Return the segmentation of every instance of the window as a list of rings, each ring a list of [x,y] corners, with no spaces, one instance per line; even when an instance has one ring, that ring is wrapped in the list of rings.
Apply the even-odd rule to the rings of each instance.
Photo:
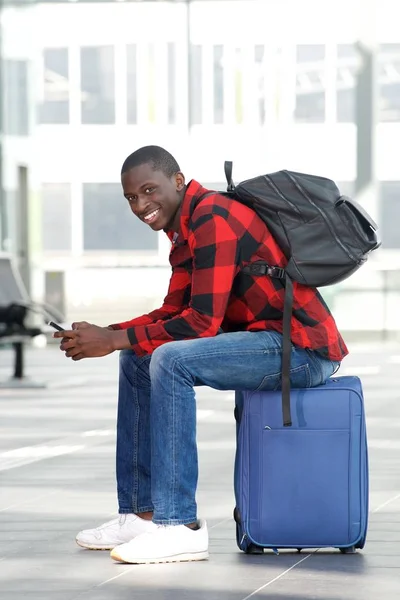
[[[384,44],[380,46],[378,58],[378,75],[380,87],[379,112],[379,121],[390,122],[400,121],[400,44]]]
[[[224,119],[224,80],[223,57],[223,45],[214,45],[213,50],[214,68],[213,72],[214,94],[214,124],[222,124]]]
[[[71,192],[69,183],[43,183],[41,191],[41,212],[42,234],[42,248],[46,251],[63,251],[71,249],[71,233],[72,227],[71,204]]]
[[[265,50],[265,45],[256,45],[254,51],[254,56],[256,68],[257,94],[257,100],[258,122],[261,125],[265,124],[266,115],[265,98],[266,89],[265,88],[265,68],[264,64]]]
[[[380,225],[382,241],[382,247],[389,249],[399,249],[400,247],[399,225],[400,219],[400,181],[392,181],[388,182],[381,182],[380,187]]]
[[[325,67],[324,63],[325,55],[325,45],[298,45],[296,52],[296,92],[295,119],[297,122],[320,123],[325,121],[325,92],[324,75]]]
[[[83,188],[84,245],[84,250],[158,250],[158,235],[131,213],[127,200],[123,197],[121,185],[116,183],[84,183]]]
[[[202,122],[202,81],[203,75],[202,46],[192,44],[190,48],[190,95],[189,99],[190,121],[190,125],[200,125]]]
[[[242,48],[236,48],[235,51],[234,79],[235,101],[235,121],[238,125],[243,123],[244,110],[243,101],[244,103],[243,92],[244,94],[243,85],[243,81],[244,59],[243,52]]]
[[[176,121],[176,48],[174,43],[168,43],[168,51],[167,55],[168,65],[168,123],[173,125]]]
[[[386,122],[400,121],[400,44],[382,44],[379,50],[377,64],[379,91],[379,120]],[[357,49],[351,44],[338,45],[337,84],[337,122],[355,122],[356,87],[357,79],[357,67],[359,59]]]
[[[337,121],[341,123],[351,123],[355,121],[355,103],[356,99],[355,94],[356,75],[358,60],[356,48],[350,44],[342,44],[337,47],[337,70],[336,75],[337,97]]]
[[[156,75],[156,62],[155,45],[151,43],[148,46],[148,63],[147,67],[148,87],[148,122],[155,125],[156,119],[156,90],[157,86]]]
[[[16,234],[18,229],[17,222],[18,217],[17,212],[19,208],[19,195],[17,189],[11,189],[5,190],[5,188],[2,192],[3,211],[2,216],[4,220],[2,223],[3,249],[7,252],[14,253],[18,251],[17,245],[19,241]]]
[[[17,136],[26,136],[29,132],[28,90],[28,62],[24,60],[10,60],[3,60],[4,78],[4,133]]]
[[[82,124],[111,124],[115,122],[115,86],[114,63],[114,48],[111,46],[104,46],[100,47],[85,47],[81,48],[81,97],[82,119]]]
[[[7,249],[9,234],[8,229],[9,229],[7,205],[6,196],[4,190],[0,189],[0,250],[6,251]],[[2,147],[0,142],[0,164],[2,157]]]
[[[43,82],[44,90],[44,96],[43,101],[39,107],[38,123],[47,124],[65,124],[69,123],[69,86],[68,63],[68,48],[50,48],[44,50],[43,56],[44,68],[44,78]]]
[[[127,120],[128,124],[137,124],[137,48],[136,44],[127,45]]]

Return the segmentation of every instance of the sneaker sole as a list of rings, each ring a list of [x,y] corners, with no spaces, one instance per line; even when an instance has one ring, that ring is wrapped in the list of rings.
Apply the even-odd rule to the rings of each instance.
[[[111,558],[118,562],[132,564],[154,564],[167,563],[186,562],[190,562],[208,560],[209,556],[208,551],[191,554],[181,554],[167,557],[157,558],[143,558],[131,560],[126,560],[121,557],[117,552],[113,551],[111,554]]]
[[[77,539],[75,540],[77,544],[77,545],[81,547],[89,550],[100,551],[104,551],[108,550],[108,551],[112,550],[117,546],[113,545],[101,546],[83,542]]]

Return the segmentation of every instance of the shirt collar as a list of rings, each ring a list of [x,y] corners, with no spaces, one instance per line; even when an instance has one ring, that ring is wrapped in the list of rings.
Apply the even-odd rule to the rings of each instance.
[[[187,185],[184,197],[182,201],[180,216],[180,225],[178,235],[177,237],[174,232],[170,230],[166,232],[171,242],[180,242],[188,240],[189,228],[189,221],[193,211],[192,204],[201,196],[209,191],[196,181],[192,179]]]

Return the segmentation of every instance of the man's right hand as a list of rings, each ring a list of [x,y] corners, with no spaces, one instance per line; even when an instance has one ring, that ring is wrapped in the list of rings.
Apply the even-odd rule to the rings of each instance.
[[[91,326],[94,325],[90,323],[85,321],[81,321],[83,322],[73,322],[71,328],[74,330],[83,329]]]
[[[82,321],[80,322],[76,322],[72,323],[71,328],[73,330],[79,330],[86,329],[95,325],[86,321]],[[60,344],[60,347],[63,342],[72,342],[71,338],[66,337],[62,337]],[[102,328],[113,331],[115,330],[110,326],[106,326]]]
[[[71,328],[75,330],[76,329],[83,329],[95,325],[86,321],[82,321],[82,322],[73,322]],[[113,330],[114,330],[113,327],[109,326],[105,326],[104,329]]]

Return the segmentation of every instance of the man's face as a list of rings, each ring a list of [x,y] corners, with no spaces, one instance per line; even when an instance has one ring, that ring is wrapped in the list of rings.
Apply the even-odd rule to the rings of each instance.
[[[149,225],[153,230],[158,231],[164,229],[177,229],[177,214],[185,190],[185,181],[182,173],[178,173],[169,179],[162,171],[154,171],[152,164],[143,164],[129,170],[123,174],[121,179],[124,195],[127,199],[133,213],[145,223]]]

